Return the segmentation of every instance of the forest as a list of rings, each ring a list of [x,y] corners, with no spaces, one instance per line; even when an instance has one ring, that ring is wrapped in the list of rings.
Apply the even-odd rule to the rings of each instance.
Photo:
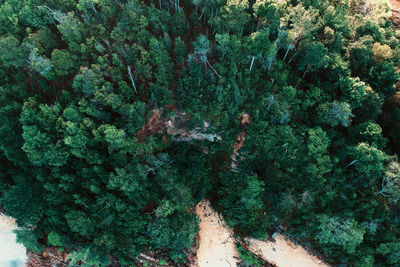
[[[105,266],[114,258],[123,266],[134,266],[136,256],[149,250],[157,251],[177,263],[184,262],[198,230],[198,219],[193,210],[198,201],[207,198],[239,236],[267,237],[277,230],[309,243],[333,266],[400,266],[400,118],[400,30],[396,30],[390,20],[390,5],[383,0],[0,0],[0,207],[18,222],[17,238],[29,251],[39,252],[48,246],[68,251],[71,265]]]

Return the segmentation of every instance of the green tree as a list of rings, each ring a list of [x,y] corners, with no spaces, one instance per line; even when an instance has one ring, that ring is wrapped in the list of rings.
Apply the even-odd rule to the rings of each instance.
[[[0,39],[0,61],[3,67],[8,67],[12,66],[16,67],[20,67],[24,65],[26,61],[28,50],[23,44],[22,46],[16,37],[12,36],[2,36]]]
[[[346,251],[352,254],[356,252],[356,248],[362,243],[364,237],[365,231],[364,227],[359,226],[357,222],[351,219],[344,220],[338,217],[331,217],[324,215],[318,217],[320,224],[319,228],[320,232],[317,237],[317,238],[321,244],[325,244],[341,246]]]
[[[76,56],[65,50],[62,50],[54,49],[51,55],[51,63],[54,67],[54,69],[55,73],[59,76],[65,76],[72,73],[76,70],[77,66],[76,64],[77,58]]]

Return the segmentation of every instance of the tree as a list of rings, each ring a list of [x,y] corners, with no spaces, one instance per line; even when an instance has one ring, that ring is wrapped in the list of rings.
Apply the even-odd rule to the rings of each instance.
[[[387,154],[380,150],[366,143],[360,143],[357,145],[349,149],[350,154],[356,161],[354,164],[356,170],[361,174],[373,180],[380,178],[385,172],[384,166],[389,158]],[[368,185],[369,180],[366,180],[366,181]]]
[[[382,180],[381,189],[381,190],[377,193],[389,198],[389,200],[395,204],[400,200],[400,164],[397,162],[392,161],[388,164],[386,173],[385,174]]]
[[[194,58],[198,60],[202,63],[205,64],[207,61],[207,54],[208,54],[210,50],[209,45],[209,41],[205,35],[201,35],[197,37],[195,42],[193,44],[194,48],[194,52],[192,58]]]
[[[19,67],[23,66],[27,57],[27,53],[28,49],[23,44],[22,46],[16,37],[12,36],[2,36],[0,39],[0,60],[1,64],[5,67],[11,67],[9,66]]]
[[[250,18],[250,14],[246,12],[249,8],[249,4],[248,0],[227,0],[225,5],[222,6],[218,15],[213,17],[209,21],[212,25],[216,32],[221,33],[236,33],[240,35],[243,34],[244,29],[245,25],[249,22]]]
[[[377,63],[381,63],[393,57],[393,52],[389,45],[381,45],[381,44],[377,42],[373,44],[372,51],[373,57],[372,55],[373,60]]]
[[[45,76],[49,73],[52,68],[52,64],[50,60],[45,57],[39,55],[38,53],[38,49],[34,47],[33,47],[30,54],[28,58],[28,62],[31,68],[38,72],[43,76]]]
[[[341,246],[347,253],[353,254],[356,252],[356,248],[362,243],[364,237],[365,231],[364,227],[359,226],[357,222],[352,219],[348,219],[344,220],[339,217],[330,217],[326,215],[322,215],[318,217],[318,219],[320,224],[319,229],[319,233],[317,236],[317,238],[321,244],[325,244]]]
[[[304,55],[299,62],[298,66],[300,70],[304,70],[304,72],[302,78],[303,79],[308,71],[314,71],[319,68],[323,68],[327,66],[328,62],[328,57],[327,55],[328,51],[321,42],[314,42],[306,46]]]
[[[178,264],[184,260],[196,236],[198,221],[192,207],[206,197],[240,236],[264,237],[278,228],[320,250],[331,264],[354,266],[378,266],[397,265],[397,244],[400,237],[398,203],[398,165],[400,117],[400,94],[396,95],[400,57],[400,37],[388,20],[390,8],[381,1],[336,1],[308,0],[301,1],[245,0],[185,1],[57,0],[2,0],[0,11],[0,205],[21,227],[16,236],[29,249],[38,253],[47,246],[56,246],[69,254],[71,265],[105,266],[111,258],[128,267],[140,253],[155,252],[151,255],[158,259],[158,251]],[[217,135],[219,142],[210,142]]]
[[[184,64],[184,63],[186,59],[187,49],[185,44],[180,37],[179,37],[175,39],[174,49],[174,53],[176,57],[177,63],[180,64]]]
[[[306,9],[303,4],[299,4],[289,9],[287,20],[288,26],[288,38],[286,46],[287,46],[285,54],[283,58],[283,62],[287,57],[289,51],[293,50],[298,42],[305,37],[306,37],[314,30],[316,26],[315,22],[317,15],[316,10],[310,7],[311,8]]]
[[[257,27],[261,27],[263,26],[268,28],[272,33],[277,30],[280,25],[280,15],[281,9],[285,8],[287,4],[286,1],[279,1],[279,2],[267,0],[256,0],[252,8],[253,8],[255,14],[258,18],[258,23]]]
[[[381,244],[377,250],[378,253],[383,255],[387,255],[387,261],[386,259],[387,264],[397,264],[399,263],[400,247],[400,243],[396,242],[387,242],[389,243],[385,243]]]
[[[320,109],[322,114],[321,118],[323,119],[323,122],[328,123],[332,126],[336,126],[340,125],[346,127],[350,125],[351,121],[351,117],[355,117],[353,116],[351,108],[349,104],[345,102],[340,102],[334,101],[333,103],[325,104],[320,105]]]
[[[75,71],[77,67],[76,63],[77,59],[77,57],[69,52],[65,50],[54,49],[51,55],[51,63],[54,67],[54,69],[55,73],[59,76],[65,76]]]
[[[373,89],[374,89],[379,93],[387,97],[395,94],[394,83],[399,79],[399,75],[397,73],[393,63],[386,61],[377,65],[372,67],[369,73],[369,82]]]

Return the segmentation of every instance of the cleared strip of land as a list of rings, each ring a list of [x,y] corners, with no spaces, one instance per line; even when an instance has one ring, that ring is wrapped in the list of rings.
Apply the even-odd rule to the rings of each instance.
[[[276,242],[267,241],[259,240],[252,238],[246,238],[246,242],[247,242],[249,246],[249,250],[254,254],[258,256],[271,264],[275,265],[279,267],[328,267],[328,265],[315,256],[310,254],[307,250],[300,246],[295,244],[289,240],[286,240],[283,235],[278,234],[275,237]]]
[[[200,229],[199,234],[199,239],[200,245],[196,255],[197,257],[197,265],[200,267],[231,267],[236,266],[236,264],[239,260],[239,254],[236,248],[233,232],[226,224],[224,220],[219,216],[217,212],[212,209],[208,201],[201,201],[196,207],[196,212],[201,221],[199,225]]]
[[[222,267],[234,267],[239,260],[239,254],[236,247],[232,229],[229,228],[223,219],[210,205],[209,201],[202,201],[196,207],[196,212],[201,221],[200,223],[199,240],[200,244],[196,255],[197,259],[197,266],[202,267],[213,267],[217,266]],[[315,256],[311,254],[301,246],[295,244],[289,240],[286,240],[283,235],[278,234],[275,238],[276,242],[259,240],[252,238],[246,238],[245,240],[249,245],[249,250],[256,255],[269,263],[279,267],[328,267],[328,265]]]

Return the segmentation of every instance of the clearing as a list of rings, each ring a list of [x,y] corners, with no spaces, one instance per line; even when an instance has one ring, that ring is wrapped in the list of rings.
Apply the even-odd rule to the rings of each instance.
[[[252,238],[245,238],[246,243],[248,243],[249,251],[258,256],[269,263],[279,267],[327,267],[329,266],[317,257],[312,255],[306,250],[302,246],[296,245],[292,242],[290,240],[286,240],[285,236],[279,234],[275,236],[275,242],[259,240]]]
[[[233,267],[240,261],[239,254],[236,247],[232,229],[229,228],[223,219],[210,205],[209,201],[201,201],[196,207],[196,212],[201,220],[200,224],[199,239],[199,248],[196,255],[197,261],[197,266],[202,267]],[[289,240],[286,240],[283,235],[278,234],[275,238],[275,242],[259,240],[252,238],[246,238],[245,240],[250,251],[267,262],[278,267],[328,267],[328,265],[318,258],[310,253],[302,247],[295,244]]]
[[[226,224],[224,220],[220,217],[218,213],[212,209],[208,201],[201,201],[196,207],[196,212],[201,220],[199,227],[200,228],[199,235],[199,239],[200,245],[197,251],[196,257],[197,259],[197,266],[202,267],[234,267],[240,260],[239,254],[236,248],[233,232]]]

